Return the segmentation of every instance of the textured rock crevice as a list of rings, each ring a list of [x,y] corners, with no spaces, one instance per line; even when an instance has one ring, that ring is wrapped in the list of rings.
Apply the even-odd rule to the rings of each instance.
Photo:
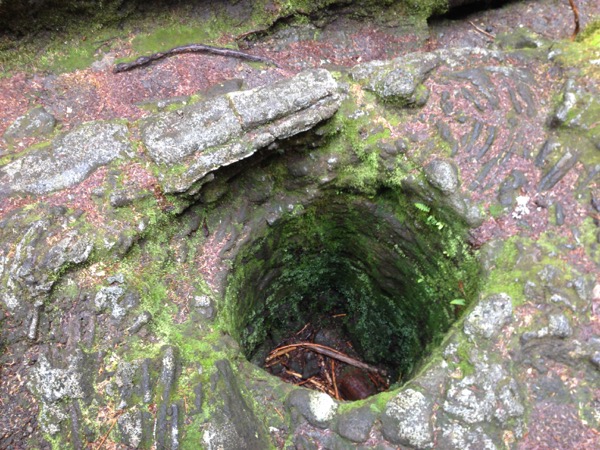
[[[115,446],[180,448],[185,445],[230,448],[253,447],[320,446],[325,448],[406,446],[449,449],[532,446],[549,439],[543,428],[553,423],[548,413],[565,416],[574,433],[563,433],[580,449],[598,442],[597,391],[600,347],[596,336],[600,287],[596,278],[598,249],[597,145],[594,123],[598,92],[576,72],[560,94],[563,79],[548,43],[530,41],[524,49],[499,51],[476,48],[438,51],[370,65],[365,78],[335,74],[350,85],[346,93],[327,71],[314,70],[277,84],[241,93],[229,93],[139,122],[147,152],[131,154],[137,143],[122,123],[96,122],[57,137],[45,148],[33,148],[0,169],[12,209],[0,222],[0,280],[7,317],[2,317],[2,337],[10,351],[2,355],[6,362],[13,351],[23,355],[19,371],[1,381],[11,383],[27,377],[41,407],[40,424],[61,446],[97,446],[105,435]],[[480,295],[463,295],[469,286],[464,277],[444,277],[453,293],[429,297],[424,309],[443,301],[445,314],[464,317],[408,383],[354,405],[339,402],[324,394],[282,384],[246,361],[235,341],[219,332],[226,328],[228,274],[249,274],[256,259],[275,253],[276,245],[254,258],[235,260],[261,233],[308,214],[314,204],[323,208],[355,204],[376,245],[366,246],[357,239],[346,240],[345,254],[368,261],[366,248],[376,247],[379,260],[371,274],[386,290],[397,290],[394,260],[377,246],[391,236],[404,242],[393,251],[422,247],[422,265],[463,253],[454,240],[421,239],[407,229],[438,235],[469,229],[484,270]],[[85,194],[110,220],[99,225],[75,206],[53,207],[43,202],[61,203],[87,182],[93,184]],[[53,151],[66,152],[56,159],[81,175],[62,178],[60,165],[49,165],[18,173],[27,164],[42,164]],[[277,264],[255,283],[264,291],[277,276]],[[85,139],[91,129],[107,139],[71,146],[71,139]],[[11,205],[30,189],[33,203]],[[460,301],[473,297],[474,306],[465,310]],[[102,161],[85,158],[98,148]],[[249,287],[233,297],[248,300]],[[114,144],[115,153],[102,150],[107,142]],[[4,392],[19,392],[17,384],[9,385]],[[385,208],[386,201],[397,206],[393,214]],[[164,195],[171,188],[184,195]]]

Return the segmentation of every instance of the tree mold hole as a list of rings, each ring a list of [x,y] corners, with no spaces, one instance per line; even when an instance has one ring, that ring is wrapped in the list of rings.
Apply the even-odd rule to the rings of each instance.
[[[338,192],[299,208],[294,213],[259,232],[242,248],[234,262],[225,297],[224,319],[229,332],[239,343],[248,360],[287,382],[323,391],[340,400],[359,400],[400,385],[415,375],[478,291],[479,263],[463,237],[464,233],[449,211],[440,211],[446,222],[439,220],[431,208],[399,194],[380,195],[376,200]]]

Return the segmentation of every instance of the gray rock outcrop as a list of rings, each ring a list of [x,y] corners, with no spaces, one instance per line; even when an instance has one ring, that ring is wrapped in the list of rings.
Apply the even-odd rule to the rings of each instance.
[[[102,122],[94,122],[83,125],[77,129],[56,138],[51,145],[32,151],[23,157],[12,162],[0,169],[0,196],[9,195],[16,193],[40,195],[71,187],[79,183],[89,176],[94,170],[119,158],[132,157],[132,146],[128,139],[128,131],[126,126],[118,123]]]
[[[166,193],[185,192],[198,182],[202,185],[202,181],[210,172],[249,157],[259,149],[266,147],[279,139],[284,139],[305,131],[333,115],[339,107],[342,97],[336,82],[328,71],[320,69],[303,72],[292,78],[251,90],[230,93],[212,100],[188,106],[177,111],[163,113],[145,120],[141,125],[142,139],[152,160],[161,167],[160,178]]]

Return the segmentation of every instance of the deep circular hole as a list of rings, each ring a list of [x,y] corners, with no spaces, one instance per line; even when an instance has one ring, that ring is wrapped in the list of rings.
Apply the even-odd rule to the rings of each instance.
[[[434,212],[423,204],[413,203],[394,193],[379,196],[376,202],[364,198],[339,194],[327,197],[307,207],[299,207],[295,214],[265,229],[242,250],[235,261],[226,294],[225,316],[231,333],[238,341],[250,361],[288,382],[324,391],[342,400],[362,399],[403,382],[410,378],[463,310],[477,290],[478,263],[461,236],[459,228],[448,213]],[[446,215],[446,223],[437,217]]]

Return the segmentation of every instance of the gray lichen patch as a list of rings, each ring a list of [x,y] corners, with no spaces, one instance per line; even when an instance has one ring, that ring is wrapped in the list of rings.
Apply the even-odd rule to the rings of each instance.
[[[434,435],[432,426],[433,402],[420,392],[413,389],[405,389],[399,393],[388,402],[385,412],[382,416],[383,434],[393,443],[412,446],[418,448],[432,448]]]
[[[6,196],[16,193],[33,194],[43,194],[71,187],[82,181],[96,169],[120,158],[128,158],[133,156],[131,143],[128,138],[128,131],[126,126],[118,123],[104,123],[98,122],[84,125],[75,130],[56,138],[50,146],[31,151],[27,155],[8,164],[0,169],[0,194]]]
[[[146,147],[151,158],[158,164],[171,164],[179,162],[197,151],[202,151],[210,147],[222,145],[241,134],[241,127],[226,98],[218,98],[212,101],[198,103],[178,110],[169,112],[144,120],[141,125],[142,140]]]
[[[352,78],[364,85],[366,89],[371,90],[383,100],[401,106],[423,106],[428,98],[428,91],[422,84],[429,72],[434,69],[439,62],[437,55],[431,54],[415,54],[397,58],[390,61],[375,61],[356,66],[351,72]]]
[[[480,301],[466,318],[464,326],[465,332],[469,335],[478,335],[489,339],[499,332],[502,327],[511,321],[512,317],[512,300],[507,294],[496,294]]]
[[[21,138],[48,135],[53,131],[56,124],[56,120],[53,115],[40,106],[28,111],[25,115],[18,118],[9,126],[3,136],[6,141],[10,142]]]

